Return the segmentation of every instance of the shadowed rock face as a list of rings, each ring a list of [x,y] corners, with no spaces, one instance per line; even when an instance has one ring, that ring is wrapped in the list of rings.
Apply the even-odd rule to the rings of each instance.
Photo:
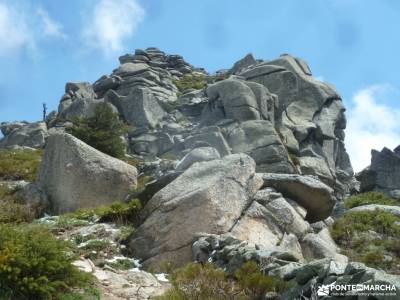
[[[361,184],[360,188],[362,192],[371,191],[378,191],[386,193],[388,196],[400,199],[400,145],[392,151],[387,148],[383,148],[382,151],[371,150],[371,165],[367,168],[356,175]]]

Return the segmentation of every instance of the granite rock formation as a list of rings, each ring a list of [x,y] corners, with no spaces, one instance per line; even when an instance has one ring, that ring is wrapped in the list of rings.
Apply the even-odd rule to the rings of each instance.
[[[389,196],[400,200],[400,145],[392,151],[386,147],[381,150],[383,151],[371,150],[371,165],[356,175],[357,178],[360,182],[360,189],[362,192],[371,191],[377,191],[386,193]]]

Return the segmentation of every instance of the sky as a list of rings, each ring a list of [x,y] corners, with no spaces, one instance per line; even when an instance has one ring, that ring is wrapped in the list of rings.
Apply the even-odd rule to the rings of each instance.
[[[288,53],[305,59],[310,66],[314,76],[335,85],[342,97],[347,110],[346,146],[351,158],[354,169],[359,171],[370,164],[370,149],[395,148],[400,142],[400,58],[400,1],[394,0],[221,0],[0,0],[0,121],[24,120],[35,121],[41,118],[43,101],[51,110],[56,109],[67,81],[86,81],[93,82],[105,74],[110,74],[118,65],[118,57],[135,49],[155,46],[170,54],[180,54],[193,65],[206,68],[210,72],[231,67],[234,62],[250,52],[257,58],[272,59],[283,53]]]

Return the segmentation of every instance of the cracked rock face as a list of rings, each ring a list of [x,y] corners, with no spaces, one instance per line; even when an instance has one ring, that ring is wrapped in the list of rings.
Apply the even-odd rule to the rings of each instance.
[[[171,260],[178,265],[183,265],[191,260],[191,245],[197,232],[205,232],[218,234],[229,232],[248,205],[251,197],[262,184],[261,179],[255,175],[255,162],[248,156],[244,154],[236,154],[227,156],[222,159],[198,163],[195,163],[180,176],[161,190],[146,204],[145,211],[147,217],[144,222],[134,233],[130,240],[129,244],[134,256],[142,259],[145,266],[151,265],[156,267],[164,260]]]

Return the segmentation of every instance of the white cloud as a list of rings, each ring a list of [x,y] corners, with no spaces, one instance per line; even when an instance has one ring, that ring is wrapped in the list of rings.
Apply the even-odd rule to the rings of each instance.
[[[113,0],[101,0],[95,7],[89,22],[83,32],[83,37],[86,43],[91,47],[101,49],[105,54],[109,54],[113,52],[120,51],[123,47],[123,43],[125,39],[133,36],[136,31],[138,26],[142,21],[145,15],[145,11],[136,0],[121,0],[117,1]]]
[[[45,9],[38,7],[9,4],[13,2],[4,2],[0,4],[0,56],[6,56],[13,55],[21,50],[27,50],[33,53],[37,51],[39,42],[45,38],[54,38],[65,37],[60,24],[53,20]]]
[[[48,12],[43,9],[43,8],[39,7],[37,10],[37,14],[39,18],[40,26],[42,27],[43,31],[42,31],[44,35],[49,37],[64,38],[66,37],[65,33],[63,33],[62,29],[62,25],[54,20],[49,16]]]
[[[23,13],[8,5],[4,3],[0,3],[0,56],[3,56],[25,47],[32,49],[35,48],[35,40],[33,36],[32,32]]]
[[[353,107],[349,110],[348,119],[348,123],[346,131],[346,146],[352,162],[353,167],[356,172],[361,170],[370,164],[371,154],[371,149],[381,150],[384,147],[392,149],[400,144],[400,129],[398,121],[400,114],[400,109],[392,107],[386,100],[390,97],[399,97],[399,92],[389,85],[373,85],[359,91],[353,96],[352,101]]]

